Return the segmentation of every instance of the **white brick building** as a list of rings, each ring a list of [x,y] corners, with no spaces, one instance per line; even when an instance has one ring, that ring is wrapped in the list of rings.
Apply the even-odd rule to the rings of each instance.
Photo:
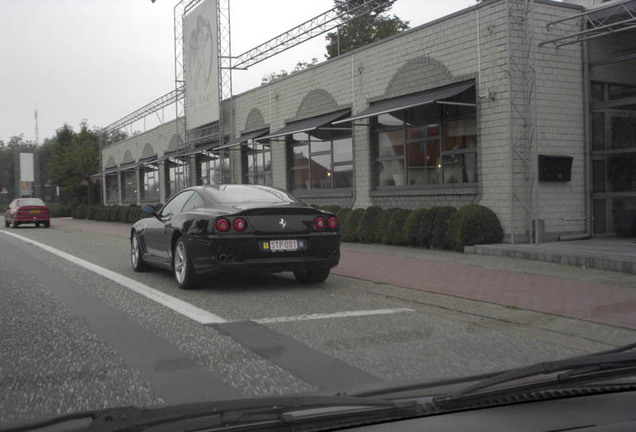
[[[539,0],[534,2],[532,30],[516,21],[525,2],[513,0],[485,0],[474,6],[233,97],[232,105],[224,100],[224,111],[233,110],[225,142],[185,143],[177,137],[176,120],[102,149],[104,203],[137,204],[162,202],[182,186],[212,182],[263,183],[286,188],[308,203],[358,208],[371,206],[412,208],[478,203],[493,209],[502,223],[507,241],[528,241],[531,230],[546,239],[570,235],[636,235],[636,119],[635,31],[557,47],[553,22],[567,18],[580,27],[585,9],[579,5]],[[617,181],[608,166],[624,168]]]

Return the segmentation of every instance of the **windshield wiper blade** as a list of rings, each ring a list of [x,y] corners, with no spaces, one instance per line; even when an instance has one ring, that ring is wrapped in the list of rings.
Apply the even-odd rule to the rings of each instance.
[[[450,408],[481,400],[493,398],[502,394],[571,383],[596,377],[619,376],[632,375],[636,373],[636,344],[631,344],[611,350],[560,360],[539,363],[524,367],[508,370],[468,386],[457,392],[447,395],[434,397],[433,400],[435,405],[441,408]],[[531,382],[516,383],[526,378],[540,377],[549,375],[548,379]]]
[[[54,427],[58,430],[73,430],[111,432],[145,429],[163,425],[173,426],[179,430],[190,428],[193,424],[208,430],[220,430],[227,431],[244,428],[255,428],[259,430],[277,430],[281,425],[312,424],[322,421],[364,423],[387,418],[411,417],[419,413],[419,405],[415,403],[397,403],[385,400],[339,396],[306,395],[294,396],[267,397],[217,401],[174,406],[143,408],[134,407],[107,409],[99,411],[76,413],[3,430],[3,432],[28,431],[36,432]]]

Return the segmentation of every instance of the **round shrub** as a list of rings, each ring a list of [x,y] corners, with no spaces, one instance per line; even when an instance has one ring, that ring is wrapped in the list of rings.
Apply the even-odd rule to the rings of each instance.
[[[379,241],[378,224],[378,217],[382,210],[379,206],[371,206],[365,210],[360,219],[358,229],[359,238],[362,243],[374,243]]]
[[[445,206],[443,207],[432,207],[425,212],[420,220],[420,224],[418,229],[417,240],[418,245],[429,248],[445,248],[450,249],[447,235],[448,229],[448,225],[453,214],[457,211],[454,207]]]
[[[427,209],[416,209],[409,214],[404,222],[403,228],[402,237],[404,244],[411,246],[418,246],[418,232],[421,220],[427,211]]]
[[[133,206],[129,206],[127,222],[132,224],[133,223],[140,219],[141,209],[141,207],[135,205]]]
[[[122,222],[126,223],[128,220],[128,215],[129,207],[127,206],[120,206],[118,209],[117,220],[118,222]]]
[[[443,207],[437,207],[433,219],[433,229],[432,248],[450,249],[452,248],[448,241],[448,229],[452,216],[457,212],[456,208],[448,206]]]
[[[364,213],[365,209],[358,208],[349,212],[347,216],[345,221],[344,226],[341,231],[342,237],[342,241],[349,242],[354,242],[359,241],[358,229],[361,217]]]
[[[107,220],[113,222],[114,222],[118,221],[118,217],[120,205],[113,205],[109,207],[109,211]]]
[[[345,228],[347,216],[352,210],[348,208],[341,208],[336,214],[336,216],[339,222],[340,232],[342,233]]]
[[[383,209],[379,214],[377,220],[377,229],[379,238],[379,242],[383,244],[392,244],[392,235],[390,229],[390,221],[392,216],[395,212],[401,210],[398,208],[392,208],[388,209]]]
[[[97,219],[96,218],[96,207],[91,206],[87,206],[86,213],[86,219],[93,220]]]
[[[79,205],[75,206],[72,212],[72,217],[75,219],[85,219],[87,215],[87,210],[88,206],[84,205]]]
[[[399,209],[393,213],[389,220],[389,230],[391,238],[390,244],[397,245],[402,245],[407,244],[403,236],[403,229],[405,221],[408,216],[412,211],[407,209]]]
[[[453,250],[463,251],[464,246],[468,245],[498,243],[502,241],[503,237],[503,230],[499,220],[494,212],[488,208],[477,204],[471,204],[460,208],[452,217],[449,224],[448,233],[448,243]]]

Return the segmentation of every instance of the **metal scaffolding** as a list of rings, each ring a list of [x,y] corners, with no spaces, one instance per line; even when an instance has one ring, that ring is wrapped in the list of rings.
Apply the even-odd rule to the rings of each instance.
[[[563,46],[578,43],[599,37],[624,31],[636,29],[636,0],[625,0],[618,2],[612,2],[606,5],[596,8],[559,20],[553,21],[547,24],[546,29],[555,36],[548,40],[541,42],[540,46],[552,44],[557,48]]]
[[[539,242],[537,231],[538,196],[537,177],[536,98],[536,60],[534,18],[534,0],[507,0],[508,10],[507,21],[509,62],[508,63],[510,114],[509,132],[510,138],[510,158],[511,192],[512,192],[510,213],[511,223],[511,244],[520,241]],[[522,238],[517,238],[518,233],[523,233]]]
[[[277,54],[333,29],[346,22],[377,10],[386,3],[379,0],[366,0],[348,10],[339,12],[336,7],[301,24],[255,47],[236,57],[231,54],[230,0],[217,0],[218,57],[219,121],[192,130],[188,129],[185,92],[185,53],[183,29],[183,22],[186,16],[205,0],[179,0],[174,8],[174,31],[175,85],[174,90],[106,127],[102,131],[102,136],[109,136],[111,132],[123,128],[172,104],[175,105],[177,135],[180,141],[176,154],[191,152],[195,145],[206,142],[217,142],[219,146],[223,144],[224,137],[233,133],[232,82],[232,70],[244,70]],[[100,139],[100,148],[107,144]],[[223,101],[230,106],[222,107]]]
[[[340,11],[339,7],[335,7],[255,47],[236,57],[232,65],[232,69],[246,69],[277,54],[331,30],[346,22],[375,11],[386,3],[378,0],[367,0],[355,6],[351,7],[345,12]]]

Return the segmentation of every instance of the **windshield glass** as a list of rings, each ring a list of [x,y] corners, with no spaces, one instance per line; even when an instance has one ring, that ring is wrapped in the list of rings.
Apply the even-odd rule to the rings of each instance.
[[[319,430],[323,427],[361,428],[378,420],[432,414],[449,431],[448,417],[461,418],[476,429],[497,430],[463,416],[518,420],[517,425],[541,428],[547,410],[547,398],[561,398],[587,427],[607,422],[587,417],[611,406],[635,418],[634,349],[613,350],[636,342],[636,0],[319,0],[0,0],[0,432],[32,422],[63,431],[46,419],[87,412],[94,429],[146,430],[129,422],[156,419],[157,412],[190,418],[174,428],[157,421],[157,430],[240,430],[241,422],[253,422],[252,430]],[[517,409],[537,410],[530,421],[516,417]],[[565,422],[543,430],[578,430]],[[132,411],[97,412],[130,407]]]

